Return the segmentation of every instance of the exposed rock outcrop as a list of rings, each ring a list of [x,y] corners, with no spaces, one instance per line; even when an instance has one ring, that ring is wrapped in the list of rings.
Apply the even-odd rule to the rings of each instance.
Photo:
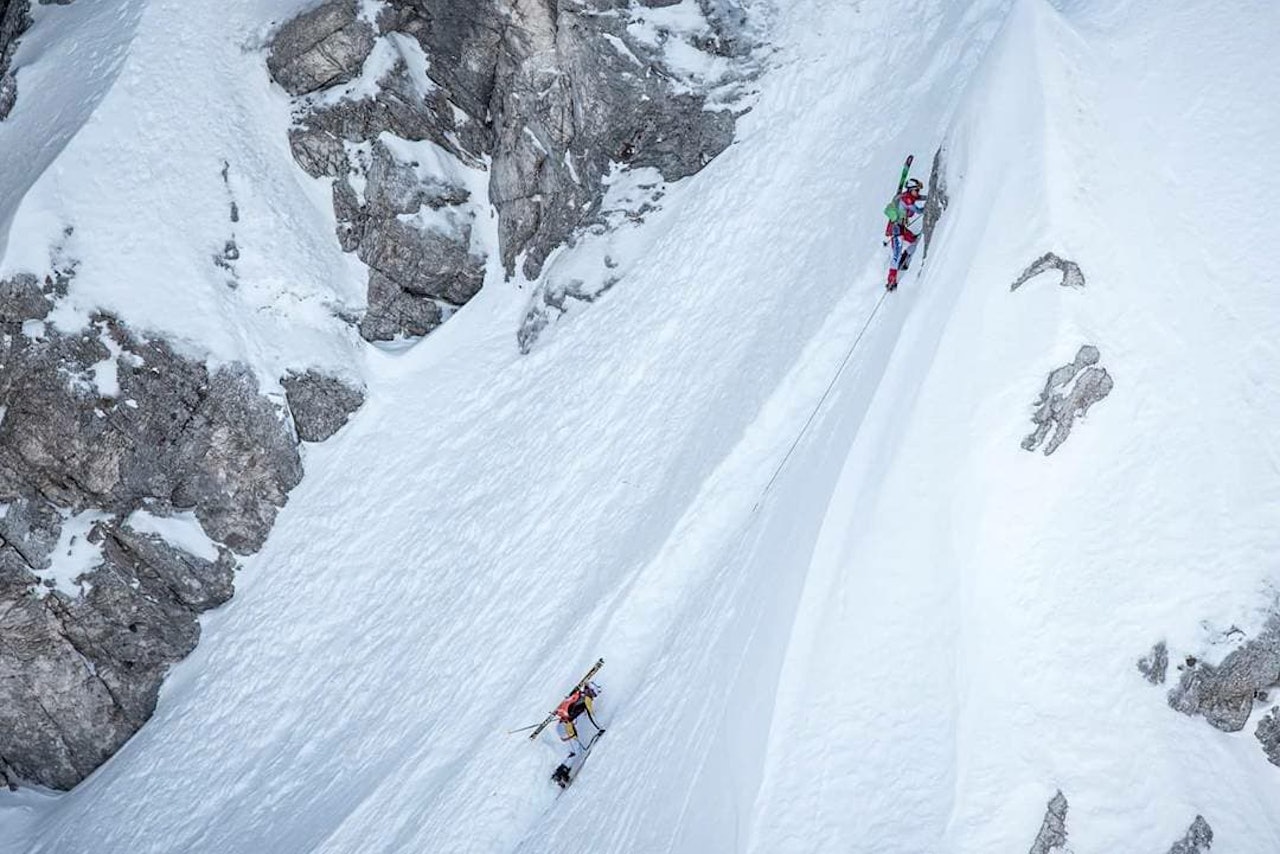
[[[1085,416],[1091,406],[1106,397],[1113,388],[1113,381],[1105,368],[1095,367],[1100,357],[1098,348],[1083,344],[1072,363],[1053,370],[1049,375],[1039,397],[1033,405],[1036,409],[1031,417],[1037,428],[1022,441],[1021,445],[1025,450],[1034,451],[1054,432],[1044,448],[1044,455],[1051,455],[1069,437],[1076,418]],[[1059,391],[1074,381],[1074,385],[1064,394]]]
[[[344,426],[349,418],[364,403],[364,391],[334,377],[311,370],[302,373],[291,373],[280,381],[286,391],[287,400],[299,438],[304,441],[317,442],[327,439]]]
[[[1267,714],[1259,722],[1255,730],[1255,736],[1260,743],[1269,761],[1273,764],[1280,766],[1280,706],[1273,706]]]
[[[1248,640],[1223,658],[1222,662],[1215,666],[1200,660],[1191,660],[1182,668],[1179,683],[1169,692],[1168,701],[1172,708],[1188,715],[1200,715],[1213,726],[1226,732],[1239,731],[1245,726],[1256,702],[1270,689],[1280,684],[1280,615],[1273,614],[1256,637]]]
[[[235,555],[259,549],[290,489],[302,477],[298,449],[287,420],[244,367],[210,368],[177,354],[162,341],[140,338],[111,316],[100,316],[77,335],[58,332],[44,321],[73,273],[68,267],[42,280],[22,274],[0,284],[0,774],[56,788],[71,788],[120,747],[149,718],[168,667],[192,651],[199,637],[198,614],[227,600],[232,595]],[[349,408],[350,397],[304,381],[303,421],[322,431],[337,417],[324,407]],[[171,545],[139,521],[158,519],[186,530],[201,547]]]
[[[89,535],[100,555],[99,564],[79,579],[79,594],[33,585],[31,572],[0,554],[0,710],[0,753],[13,776],[56,788],[71,788],[111,755],[150,717],[167,668],[193,650],[200,635],[196,615],[231,598],[235,562],[227,549],[214,562],[181,552],[154,535],[143,535],[126,526],[100,522]]]
[[[732,142],[735,116],[730,108],[712,103],[711,90],[731,91],[746,75],[722,72],[715,81],[696,80],[667,60],[667,44],[678,42],[728,66],[750,54],[743,14],[731,3],[701,0],[702,28],[695,32],[676,30],[662,14],[669,2],[506,0],[388,0],[378,20],[380,36],[367,66],[383,70],[371,93],[330,91],[301,101],[290,140],[296,159],[311,175],[332,177],[341,244],[369,265],[368,312],[360,331],[369,340],[425,334],[475,294],[483,280],[485,247],[478,245],[471,227],[482,210],[462,193],[458,172],[489,161],[488,196],[498,215],[497,252],[509,275],[520,262],[527,278],[537,277],[550,253],[599,216],[606,175],[619,168],[653,167],[667,181],[691,175]],[[298,95],[345,79],[360,51],[344,49],[338,62],[325,41],[354,23],[351,4],[335,0],[282,27],[273,43],[270,70],[281,85]],[[403,190],[409,173],[431,196],[433,183],[445,187],[427,227],[405,223],[432,203]],[[393,140],[429,146],[410,174],[385,146]],[[388,197],[401,201],[394,215],[378,201]]]
[[[1066,820],[1068,809],[1068,801],[1059,789],[1048,803],[1042,825],[1027,854],[1063,854],[1067,839]]]
[[[923,245],[922,249],[923,257],[927,258],[929,249],[936,227],[949,203],[946,175],[946,154],[944,146],[940,146],[935,153],[931,168],[925,209],[923,215]]]
[[[144,499],[162,500],[178,508],[192,508],[211,537],[242,554],[259,549],[286,494],[302,476],[296,448],[276,409],[261,395],[253,375],[243,367],[227,367],[211,372],[202,364],[181,358],[160,340],[138,341],[118,322],[105,316],[83,335],[65,336],[46,330],[40,339],[11,333],[0,352],[0,397],[7,409],[0,431],[0,496],[34,491],[62,508],[97,507],[115,513],[132,511]]]
[[[357,75],[373,47],[374,33],[371,23],[359,19],[357,0],[332,0],[289,21],[274,38],[267,61],[273,77],[291,94],[302,95],[336,84],[349,81]]]
[[[1052,252],[1047,252],[1031,263],[1011,285],[1011,291],[1015,291],[1024,284],[1036,276],[1048,270],[1053,269],[1059,270],[1062,274],[1062,278],[1059,284],[1064,287],[1083,288],[1085,284],[1085,278],[1078,264],[1060,257]]]
[[[1197,815],[1182,839],[1174,843],[1167,854],[1207,854],[1212,847],[1213,837],[1213,831],[1203,816]]]
[[[1155,644],[1149,654],[1138,661],[1137,667],[1147,681],[1154,685],[1165,683],[1168,664],[1168,652],[1166,643],[1162,640]]]
[[[12,59],[20,37],[31,24],[29,0],[0,0],[0,120],[4,120],[12,110],[17,98],[17,83],[12,67]]]

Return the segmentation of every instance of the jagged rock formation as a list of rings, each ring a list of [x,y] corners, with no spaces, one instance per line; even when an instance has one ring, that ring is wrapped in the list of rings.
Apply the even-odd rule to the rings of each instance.
[[[162,341],[141,338],[107,315],[75,335],[62,334],[43,322],[74,273],[69,266],[42,280],[23,274],[0,285],[0,774],[56,788],[71,788],[120,747],[149,717],[168,667],[192,651],[199,637],[198,613],[225,602],[232,594],[236,554],[260,548],[286,495],[302,475],[295,439],[287,421],[244,367],[215,369],[179,356]],[[335,420],[325,407],[348,408],[352,401],[322,383],[303,379],[299,385],[301,422],[321,433]],[[156,520],[190,530],[199,543],[176,548],[143,523]]]
[[[1067,839],[1066,821],[1068,801],[1059,789],[1048,803],[1042,825],[1027,854],[1060,854],[1064,851]]]
[[[1280,766],[1280,706],[1274,706],[1259,722],[1255,730],[1255,736],[1260,743],[1269,761],[1273,764]]]
[[[372,94],[327,90],[301,100],[290,140],[296,159],[310,175],[334,177],[334,203],[342,245],[369,265],[368,312],[360,330],[369,341],[426,334],[477,292],[483,279],[485,257],[472,229],[479,211],[464,189],[466,171],[489,161],[488,196],[498,215],[497,252],[509,275],[522,257],[525,276],[536,278],[551,251],[598,217],[606,177],[616,167],[653,167],[667,181],[693,174],[732,141],[735,116],[727,109],[709,109],[708,97],[665,60],[664,43],[679,36],[661,26],[631,27],[667,1],[482,0],[464,5],[447,0],[390,0],[377,18],[378,40],[368,52],[354,0],[332,0],[281,28],[272,46],[270,70],[285,89],[301,95],[349,78],[360,63],[381,70]],[[743,21],[731,3],[701,0],[706,27],[691,46],[720,58],[741,57],[749,50],[739,35]],[[410,176],[425,188],[423,197],[404,192]]]
[[[1066,824],[1068,801],[1059,789],[1048,803],[1041,827],[1027,854],[1070,854],[1066,846],[1068,838]],[[1168,854],[1208,854],[1213,840],[1213,831],[1203,816],[1197,815],[1182,838],[1170,847]]]
[[[4,120],[11,111],[16,101],[17,93],[17,86],[11,63],[19,38],[31,24],[29,0],[0,0],[0,120]]]
[[[1091,406],[1106,397],[1113,388],[1113,381],[1105,368],[1095,367],[1100,358],[1098,348],[1085,344],[1080,349],[1072,363],[1058,368],[1050,373],[1038,398],[1033,405],[1037,409],[1031,417],[1037,428],[1021,442],[1021,446],[1028,451],[1035,451],[1053,431],[1052,437],[1044,447],[1044,455],[1050,455],[1068,438],[1077,417],[1084,417]],[[1064,395],[1058,391],[1074,381],[1074,386]]]
[[[235,561],[227,549],[213,562],[179,551],[156,536],[140,534],[126,525],[101,522],[87,535],[101,553],[101,563],[84,577],[79,595],[36,585],[31,568],[15,549],[0,549],[0,695],[0,768],[11,781],[24,779],[54,788],[71,788],[116,751],[152,714],[161,683],[170,665],[194,650],[200,634],[196,614],[225,602],[232,595]]]
[[[1038,258],[1027,267],[1011,285],[1011,291],[1015,291],[1032,278],[1050,269],[1058,269],[1062,274],[1062,279],[1059,284],[1064,287],[1083,288],[1085,284],[1085,278],[1078,264],[1060,257],[1052,252],[1048,252]]]
[[[303,441],[315,442],[324,441],[338,431],[364,402],[364,392],[335,377],[325,375],[313,370],[302,373],[292,373],[281,380],[294,421],[298,436]]]
[[[1231,652],[1216,666],[1197,660],[1191,660],[1182,668],[1179,683],[1169,692],[1168,701],[1172,708],[1188,715],[1201,715],[1214,727],[1226,732],[1239,731],[1245,726],[1256,702],[1265,696],[1266,691],[1280,684],[1280,614],[1272,614],[1260,633]]]
[[[923,257],[927,258],[934,231],[938,222],[949,203],[949,197],[947,193],[945,146],[940,146],[935,153],[931,168],[927,196],[923,218],[923,245],[922,249]]]
[[[1203,816],[1197,815],[1182,839],[1174,843],[1167,854],[1206,854],[1211,849],[1213,840],[1213,831]]]
[[[1147,681],[1153,685],[1165,683],[1168,664],[1168,652],[1166,643],[1162,640],[1155,644],[1149,654],[1138,661],[1137,667]]]

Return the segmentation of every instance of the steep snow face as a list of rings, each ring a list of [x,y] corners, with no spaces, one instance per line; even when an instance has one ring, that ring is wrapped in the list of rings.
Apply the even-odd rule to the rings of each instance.
[[[1267,852],[1280,846],[1280,769],[1268,765],[1249,728],[1235,739],[1175,713],[1133,667],[1138,654],[1164,638],[1178,661],[1188,653],[1217,660],[1225,630],[1255,635],[1273,606],[1280,492],[1273,429],[1280,399],[1264,378],[1276,363],[1275,226],[1265,217],[1235,217],[1233,200],[1274,194],[1275,111],[1257,107],[1280,93],[1274,68],[1243,89],[1219,58],[1266,48],[1280,32],[1276,11],[1256,6],[1226,21],[1215,4],[1051,4],[1017,3],[971,89],[950,139],[951,208],[920,281],[903,299],[915,301],[827,509],[789,645],[749,851],[1025,851],[1055,790],[1065,795],[1067,847],[1074,852],[1165,851],[1203,814],[1218,850]],[[1086,344],[1115,385],[1049,457],[1018,448],[1047,375],[1082,354]],[[1022,269],[1047,250],[1077,263],[1085,281],[1075,288],[1050,271],[1011,291]],[[821,840],[788,848],[785,840]]]
[[[1169,851],[1176,839],[1203,840],[1202,813],[1220,850],[1267,853],[1280,846],[1276,770],[1247,733],[1233,738],[1173,711],[1133,664],[1160,637],[1174,653],[1216,657],[1211,630],[1257,630],[1280,533],[1274,442],[1277,301],[1268,222],[1225,214],[1275,193],[1276,172],[1244,176],[1237,163],[1269,163],[1280,84],[1274,69],[1255,67],[1253,92],[1238,88],[1225,52],[1264,54],[1277,37],[1277,13],[1259,4],[1224,17],[1218,4],[1001,2],[861,4],[799,0],[776,9],[777,62],[733,149],[670,194],[635,240],[633,276],[523,358],[511,344],[526,303],[515,289],[488,288],[418,349],[369,356],[369,404],[346,432],[308,456],[310,470],[263,552],[248,561],[236,602],[206,622],[206,639],[166,687],[153,722],[83,786],[58,799],[25,793],[2,803],[0,844],[28,851],[553,851],[589,845],[601,851],[1021,851],[1060,851]],[[922,155],[946,139],[950,202],[927,258],[895,294],[884,298],[879,216],[904,151]],[[547,779],[562,750],[504,731],[537,720],[598,654],[606,658],[599,715],[609,730],[571,790],[560,796]],[[1114,382],[1051,455],[1021,449],[1042,391],[1058,431],[1084,373],[1098,367]],[[1049,251],[1080,266],[1082,289],[1045,272],[1010,290],[1024,268]],[[855,341],[857,345],[808,432],[801,434]]]

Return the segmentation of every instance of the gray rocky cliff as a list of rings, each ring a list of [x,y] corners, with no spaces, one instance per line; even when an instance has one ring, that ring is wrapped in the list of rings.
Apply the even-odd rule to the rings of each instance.
[[[273,42],[268,68],[283,88],[300,97],[290,140],[297,162],[314,177],[331,177],[340,242],[369,266],[368,307],[360,332],[371,341],[426,334],[477,293],[484,279],[486,246],[476,239],[474,225],[488,211],[465,191],[465,171],[487,163],[487,201],[497,213],[497,256],[504,271],[537,278],[551,252],[600,217],[606,178],[617,169],[652,168],[668,182],[694,174],[732,142],[736,115],[665,60],[665,42],[685,38],[711,59],[744,60],[751,48],[742,34],[746,18],[735,2],[697,0],[706,26],[693,35],[649,25],[645,15],[671,4],[665,0],[481,0],[463,5],[449,0],[388,0],[376,22],[377,39],[370,44],[355,0],[331,0],[280,27]],[[405,145],[428,142],[439,151],[434,163],[413,162]],[[334,86],[353,78],[359,70],[376,77],[371,88]],[[428,208],[433,212],[423,224],[412,219]]]
[[[75,335],[58,331],[45,320],[74,272],[67,268],[42,279],[24,274],[0,282],[0,775],[10,782],[27,781],[63,790],[76,784],[117,750],[151,715],[167,669],[192,651],[200,637],[199,614],[231,598],[237,555],[258,550],[302,471],[296,437],[287,416],[243,366],[211,369],[179,354],[161,340],[136,335],[117,319],[102,315]],[[362,394],[311,371],[288,378],[299,405],[293,419],[308,439],[330,434],[363,399]],[[134,524],[137,519],[184,520],[209,548],[197,556]]]

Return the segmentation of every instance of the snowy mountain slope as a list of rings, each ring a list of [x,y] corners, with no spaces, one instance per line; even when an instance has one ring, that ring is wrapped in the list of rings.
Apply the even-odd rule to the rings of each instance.
[[[1247,732],[1231,738],[1171,711],[1132,664],[1161,635],[1175,651],[1206,651],[1200,619],[1255,628],[1276,539],[1275,448],[1266,431],[1280,403],[1266,385],[1276,316],[1265,217],[1223,225],[1219,200],[1267,194],[1273,173],[1245,177],[1216,151],[1229,147],[1241,162],[1268,163],[1270,118],[1216,60],[1226,45],[1275,41],[1276,14],[1256,5],[1227,20],[1210,4],[1132,4],[1119,14],[1097,4],[981,3],[958,9],[800,0],[776,11],[780,60],[732,149],[674,192],[637,240],[649,241],[635,276],[523,359],[511,343],[526,304],[515,287],[491,287],[412,352],[368,354],[369,403],[344,434],[307,454],[308,472],[263,552],[247,562],[236,601],[205,621],[205,641],[174,673],[153,722],[84,785],[57,799],[25,793],[0,805],[0,843],[30,851],[550,851],[585,844],[604,851],[1022,851],[1055,788],[1067,794],[1072,851],[1166,850],[1199,812],[1214,826],[1219,851],[1273,851],[1276,773]],[[925,266],[883,302],[879,211],[904,150],[923,158],[948,128],[951,203]],[[609,730],[573,789],[559,797],[546,779],[560,749],[503,733],[536,718],[597,654],[606,656],[600,712]],[[1018,449],[1044,376],[1090,342],[1117,385],[1051,458]],[[1049,248],[1081,264],[1086,289],[1068,292],[1046,274],[1010,293],[1017,272]],[[826,405],[768,493],[765,489],[862,329],[866,330]],[[1264,70],[1255,81],[1272,98],[1280,87]],[[918,74],[903,74],[916,50],[928,57]]]
[[[542,782],[550,750],[492,737],[515,709],[540,709],[574,658],[602,652],[611,659],[608,685],[621,713],[632,684],[678,688],[690,674],[666,670],[660,653],[701,610],[700,600],[733,565],[717,563],[715,551],[735,538],[774,462],[788,446],[880,291],[858,288],[838,315],[843,334],[827,336],[802,374],[802,400],[781,400],[728,472],[747,470],[757,486],[744,489],[726,475],[717,487],[735,496],[735,507],[718,510],[719,494],[693,500],[820,325],[832,302],[849,294],[849,250],[810,226],[815,198],[824,221],[856,216],[874,230],[882,182],[857,193],[865,173],[849,169],[842,193],[822,193],[830,162],[881,160],[876,179],[900,157],[899,144],[853,149],[849,138],[814,132],[812,153],[768,174],[810,110],[795,94],[812,89],[826,73],[798,63],[802,75],[776,93],[773,109],[784,121],[755,123],[765,142],[740,146],[745,159],[717,178],[718,160],[706,174],[709,190],[671,203],[652,236],[673,255],[591,314],[590,338],[569,336],[521,361],[509,352],[514,295],[495,290],[405,358],[379,357],[367,412],[341,446],[308,454],[314,479],[295,494],[272,546],[240,576],[246,603],[263,594],[262,606],[230,609],[206,623],[206,643],[169,686],[157,716],[128,751],[59,805],[40,835],[46,846],[76,848],[80,832],[124,846],[307,849],[330,837],[335,850],[367,836],[369,822],[445,848],[513,844],[536,829],[546,801],[529,799],[530,781]],[[334,681],[305,665],[282,672],[267,661],[286,653],[280,635],[281,596],[298,599],[285,610],[329,624],[287,649],[327,673],[335,657],[352,662],[348,678]],[[264,734],[262,751],[243,749],[244,766],[214,757],[209,725],[222,719],[236,741],[270,721],[293,720]],[[245,810],[292,813],[293,822],[189,822],[177,829],[164,817],[190,813],[200,798],[211,815],[227,816],[241,797]],[[514,810],[521,821],[488,820],[473,804],[506,762],[525,770],[503,784],[509,795],[488,806],[498,815]],[[867,79],[849,93],[882,113],[900,98],[866,64]],[[93,822],[71,815],[78,799],[134,814],[134,820]],[[726,210],[742,210],[760,225],[744,233],[722,219],[723,242],[701,240]],[[196,713],[205,718],[198,744],[165,738],[165,730]],[[451,796],[466,802],[481,829],[452,822]],[[335,706],[345,710],[304,725],[290,711]],[[837,98],[815,122],[828,128],[853,106]],[[211,760],[197,785],[185,760],[195,750]],[[831,11],[817,4],[793,24],[798,34]],[[392,663],[373,653],[398,639],[409,643]],[[475,697],[485,697],[484,712],[474,720],[458,711]],[[862,261],[864,285],[881,275],[877,258]],[[620,744],[653,754],[641,732]],[[603,743],[598,767],[619,773]],[[316,583],[316,563],[332,568],[334,578]],[[699,666],[713,682],[729,677],[706,663]],[[776,571],[762,562],[755,579],[766,582]],[[598,601],[585,627],[578,609]],[[686,513],[692,533],[671,531]],[[665,790],[653,790],[665,810],[673,803]],[[405,459],[404,437],[423,456]],[[710,541],[701,560],[690,542]],[[631,707],[645,719],[643,693]],[[149,757],[130,771],[129,754]],[[438,803],[439,813],[423,814],[422,803]],[[335,522],[350,512],[355,530]],[[659,720],[650,726],[681,737]],[[925,123],[936,134],[941,115]],[[678,621],[677,605],[694,613]],[[334,610],[348,600],[356,613]]]
[[[787,659],[753,841],[754,850],[777,851],[781,839],[822,839],[804,850],[1022,851],[1056,788],[1069,799],[1071,851],[1165,851],[1199,813],[1208,818],[1221,851],[1272,851],[1277,847],[1276,775],[1248,731],[1233,739],[1175,713],[1133,671],[1134,654],[1166,636],[1172,649],[1204,655],[1208,641],[1200,620],[1257,631],[1274,581],[1276,478],[1273,424],[1277,400],[1256,371],[1272,360],[1277,307],[1269,254],[1275,228],[1260,217],[1228,236],[1230,199],[1269,193],[1274,174],[1245,175],[1241,166],[1271,161],[1270,116],[1217,60],[1233,50],[1262,50],[1278,34],[1275,14],[1257,7],[1227,24],[1213,4],[1184,4],[1176,14],[1154,4],[1136,4],[1120,15],[1101,4],[1074,4],[1060,13],[1047,4],[1023,3],[1011,13],[952,135],[952,208],[919,285],[917,302],[842,474],[819,538]],[[1052,458],[1029,457],[1017,444],[1032,425],[1011,416],[1031,401],[1048,369],[1067,362],[1085,341],[1098,346],[1117,386]],[[1084,290],[1061,289],[1050,273],[1011,294],[1006,286],[1026,263],[1050,248],[1080,262],[1088,277]],[[1277,75],[1264,73],[1263,91],[1276,93]]]
[[[261,50],[271,22],[291,16],[304,0],[253,0],[234,4],[123,3],[36,7],[36,22],[20,44],[17,59],[21,95],[12,116],[0,126],[0,145],[6,152],[0,220],[8,240],[2,274],[47,269],[51,244],[78,263],[76,279],[53,319],[68,332],[79,328],[96,309],[127,318],[136,329],[162,332],[193,355],[220,361],[242,360],[259,368],[262,380],[273,383],[285,366],[312,363],[341,370],[353,359],[348,325],[335,315],[348,303],[359,305],[361,268],[333,243],[327,192],[296,169],[281,130],[289,121],[289,100],[263,76]],[[233,264],[216,263],[230,240],[236,247]]]

